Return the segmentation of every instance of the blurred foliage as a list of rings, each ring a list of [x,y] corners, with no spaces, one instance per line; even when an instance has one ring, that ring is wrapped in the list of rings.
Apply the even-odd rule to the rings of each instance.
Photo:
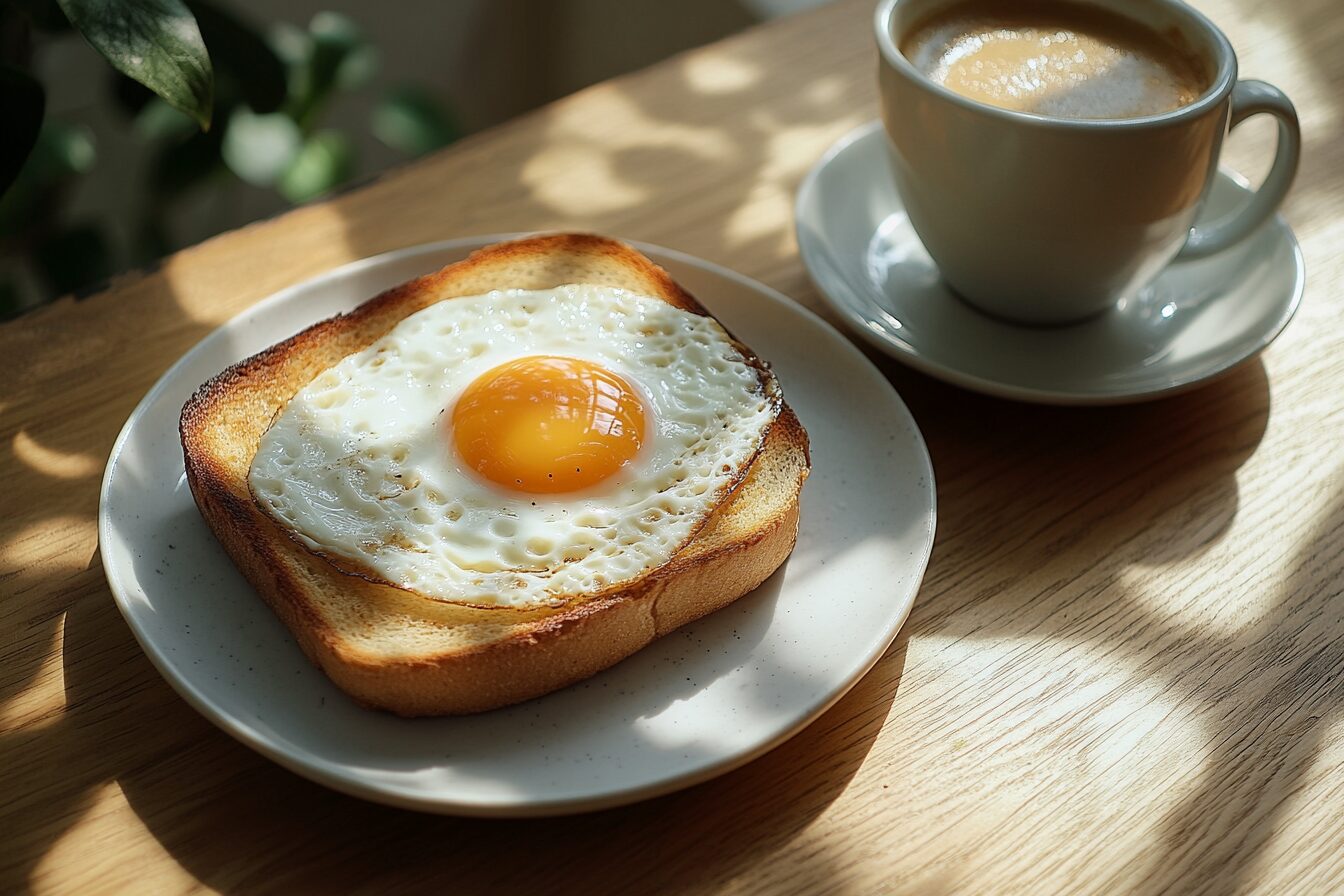
[[[303,202],[333,191],[358,173],[359,160],[354,136],[327,125],[328,111],[348,93],[368,87],[379,69],[379,54],[354,21],[337,13],[320,12],[304,27],[282,22],[264,33],[220,3],[195,0],[0,0],[0,104],[9,132],[0,144],[0,250],[9,261],[0,268],[0,320],[59,295],[98,284],[117,270],[146,264],[179,247],[172,237],[171,215],[193,196],[241,188],[241,182],[274,192],[289,202]],[[92,132],[82,124],[43,116],[43,86],[24,70],[43,46],[73,26],[115,67],[107,99],[143,149],[145,196],[118,218],[128,223],[132,238],[114,246],[108,220],[71,218],[69,200],[84,178],[123,176],[100,167]],[[395,85],[385,89],[372,108],[368,128],[375,138],[408,159],[439,148],[462,136],[460,126],[430,92],[412,85]]]

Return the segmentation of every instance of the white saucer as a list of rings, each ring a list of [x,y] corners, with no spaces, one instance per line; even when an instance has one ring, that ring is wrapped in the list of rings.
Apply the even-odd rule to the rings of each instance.
[[[436,269],[502,237],[480,237],[406,249],[347,265],[263,301],[212,333],[168,371],[135,410],[116,442],[104,477],[99,520],[100,549],[113,596],[142,648],[166,679],[189,703],[228,733],[277,762],[333,788],[374,800],[434,812],[479,815],[544,815],[608,807],[685,787],[737,767],[786,740],[830,707],[884,654],[909,612],[931,551],[935,519],[933,474],[924,442],[910,414],[883,375],[850,342],[816,316],[758,282],[671,250],[641,247],[718,315],[723,323],[772,363],[787,397],[811,436],[813,469],[804,491],[798,545],[787,563],[750,596],[659,641],[595,678],[520,706],[463,718],[406,720],[358,707],[307,662],[287,631],[232,565],[202,520],[185,483],[176,423],[183,402],[199,384],[232,363],[410,277]]]
[[[880,122],[870,122],[837,141],[804,179],[796,201],[796,227],[801,256],[820,292],[855,331],[879,349],[925,373],[969,389],[1012,399],[1055,404],[1096,405],[1149,399],[1197,385],[1256,355],[1283,330],[1299,305],[1304,283],[1303,257],[1289,226],[1277,216],[1237,247],[1204,260],[1175,262],[1150,285],[1099,317],[1063,328],[1019,326],[982,314],[950,292],[911,227],[889,173],[886,138]],[[1203,213],[1209,220],[1227,213],[1244,200],[1249,188],[1238,176],[1221,171]]]

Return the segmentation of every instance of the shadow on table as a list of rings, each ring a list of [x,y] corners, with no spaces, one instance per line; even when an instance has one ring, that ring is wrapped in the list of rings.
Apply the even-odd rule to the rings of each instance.
[[[1312,531],[1300,533],[1288,578],[1268,590],[1272,608],[1249,630],[1215,640],[1214,656],[1225,661],[1210,663],[1194,699],[1205,701],[1216,732],[1235,732],[1238,736],[1210,737],[1202,775],[1177,807],[1162,820],[1163,848],[1154,852],[1144,893],[1156,896],[1196,883],[1207,892],[1241,892],[1269,885],[1256,876],[1258,861],[1278,832],[1285,808],[1295,799],[1300,801],[1303,782],[1320,756],[1326,732],[1339,722],[1344,704],[1344,644],[1337,639],[1337,625],[1344,593],[1344,492],[1333,494],[1330,509]],[[1305,891],[1312,872],[1329,871],[1326,863],[1339,857],[1328,835],[1323,842],[1307,843],[1320,852],[1314,857],[1299,849],[1296,872]]]
[[[1292,574],[1283,582],[1238,582],[1239,566],[1227,568],[1228,611],[1251,619],[1244,625],[1220,624],[1216,607],[1162,606],[1162,591],[1134,592],[1127,572],[1169,568],[1178,577],[1182,560],[1213,550],[1238,513],[1237,469],[1258,449],[1272,406],[1264,366],[1257,361],[1196,392],[1130,408],[1055,410],[973,397],[903,370],[889,369],[928,437],[939,469],[940,516],[962,520],[955,543],[936,547],[924,590],[906,631],[915,640],[928,631],[946,638],[1060,640],[1111,658],[1115,670],[1127,670],[1132,693],[1152,684],[1190,718],[1203,767],[1196,778],[1168,783],[1182,795],[1158,826],[1158,839],[1139,861],[1142,894],[1238,891],[1254,883],[1258,859],[1274,837],[1344,700],[1344,647],[1335,640],[1344,571],[1344,493],[1336,494],[1316,529],[1293,536]],[[1013,523],[1041,504],[1061,508],[1058,517],[1028,531],[1014,531]],[[1075,569],[1054,562],[1062,554],[1094,557],[1100,573],[1083,582]],[[1096,881],[1099,890],[1134,890],[1133,868]],[[991,507],[977,494],[987,471],[1001,482]],[[982,558],[970,568],[952,569],[939,562],[948,556]],[[1284,511],[1292,514],[1293,496],[1285,496]],[[1149,523],[1160,516],[1164,524],[1150,532]],[[1113,823],[1128,810],[1117,804]]]
[[[96,548],[96,522],[101,474],[116,436],[143,394],[175,359],[127,349],[125,310],[110,302],[86,304],[68,298],[5,325],[0,344],[8,360],[0,393],[0,469],[8,479],[0,528],[4,556],[27,558],[23,568],[0,569],[0,636],[4,661],[0,666],[0,703],[8,716],[0,738],[0,830],[6,830],[6,846],[0,853],[0,892],[25,892],[31,874],[58,840],[96,802],[101,787],[116,774],[105,756],[106,740],[89,741],[91,726],[106,724],[108,739],[136,739],[134,714],[145,707],[143,684],[157,678],[112,605]],[[92,675],[107,682],[95,706],[60,706],[64,619],[93,612],[112,639],[98,655],[86,656]],[[183,352],[210,328],[184,312],[171,288],[159,278],[149,277],[129,287],[123,299],[137,308],[131,327],[173,331]],[[22,708],[30,691],[38,697],[30,706],[51,708],[41,715]],[[86,315],[87,326],[70,327],[70,315]],[[28,412],[33,406],[51,409],[40,416]]]
[[[57,725],[25,747],[80,768],[85,778],[113,779],[151,833],[199,882],[226,892],[394,890],[434,884],[458,892],[503,892],[548,878],[555,892],[632,892],[654,884],[672,890],[715,887],[732,879],[741,864],[803,841],[810,823],[843,791],[858,770],[881,729],[899,686],[905,655],[905,640],[897,641],[870,674],[825,715],[787,743],[741,769],[685,791],[627,807],[571,817],[511,821],[446,818],[375,805],[325,789],[270,763],[211,727],[154,675],[135,693],[147,663],[108,604],[88,602],[72,611],[65,624],[68,710]],[[145,750],[117,749],[136,758],[112,768],[97,758],[107,738],[133,737],[139,727],[176,730],[178,745],[149,746],[163,737],[147,733]],[[84,779],[43,810],[65,816],[79,809],[90,782]],[[683,849],[675,853],[659,847],[670,829],[677,829]],[[830,859],[822,845],[812,859],[824,879]],[[118,705],[106,697],[129,692],[135,705]]]

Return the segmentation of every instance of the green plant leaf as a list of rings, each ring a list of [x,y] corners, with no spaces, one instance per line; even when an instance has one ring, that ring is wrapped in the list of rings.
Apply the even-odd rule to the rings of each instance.
[[[315,128],[330,97],[338,89],[352,89],[370,80],[378,65],[377,52],[353,20],[339,13],[319,12],[313,18],[306,32],[296,32],[292,29],[276,28],[272,34],[272,44],[291,67],[288,111],[307,134]]]
[[[286,67],[295,68],[306,65],[312,53],[312,37],[306,30],[284,21],[275,23],[268,29],[267,42]]]
[[[413,85],[404,85],[388,90],[371,114],[371,128],[375,136],[386,145],[409,156],[419,156],[452,143],[462,136],[462,130],[444,107],[428,92]]]
[[[324,90],[334,87],[354,89],[368,82],[376,72],[378,65],[377,49],[368,40],[357,24],[347,16],[329,11],[323,11],[314,15],[308,27],[314,43],[313,64],[316,84]]]
[[[181,0],[58,0],[70,21],[82,34],[117,70],[148,87],[168,102],[196,120],[203,130],[209,128],[213,102],[213,83],[210,59],[195,18]]]
[[[230,10],[205,0],[189,0],[188,5],[195,16],[210,57],[217,80],[227,79],[235,85],[236,91],[253,111],[263,113],[275,112],[286,99],[287,75],[284,64],[262,34],[238,17]]]
[[[38,143],[43,156],[50,161],[44,167],[49,177],[64,179],[71,176],[89,173],[96,159],[96,151],[92,132],[86,125],[52,121],[51,127],[44,127]]]
[[[4,112],[6,136],[0,143],[0,195],[7,191],[18,175],[38,139],[41,128],[45,105],[45,95],[41,84],[23,72],[0,65],[0,109]]]
[[[286,116],[278,113],[259,115],[244,109],[238,109],[231,116],[224,134],[221,152],[224,162],[239,177],[252,184],[265,187],[273,185],[290,166],[303,145],[304,139],[296,123]]]
[[[277,187],[283,196],[295,203],[309,200],[328,192],[348,179],[354,171],[355,155],[353,144],[343,134],[333,131],[322,131],[309,138],[277,183]]]

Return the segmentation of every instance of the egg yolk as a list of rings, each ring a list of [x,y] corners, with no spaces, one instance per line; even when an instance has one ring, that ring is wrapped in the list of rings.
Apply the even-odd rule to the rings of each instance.
[[[624,378],[590,361],[557,356],[532,356],[505,363],[482,374],[468,386],[452,411],[453,440],[459,456],[475,471],[488,480],[516,490],[540,494],[567,492],[592,486],[610,477],[638,453],[645,434],[645,409],[639,395]]]

